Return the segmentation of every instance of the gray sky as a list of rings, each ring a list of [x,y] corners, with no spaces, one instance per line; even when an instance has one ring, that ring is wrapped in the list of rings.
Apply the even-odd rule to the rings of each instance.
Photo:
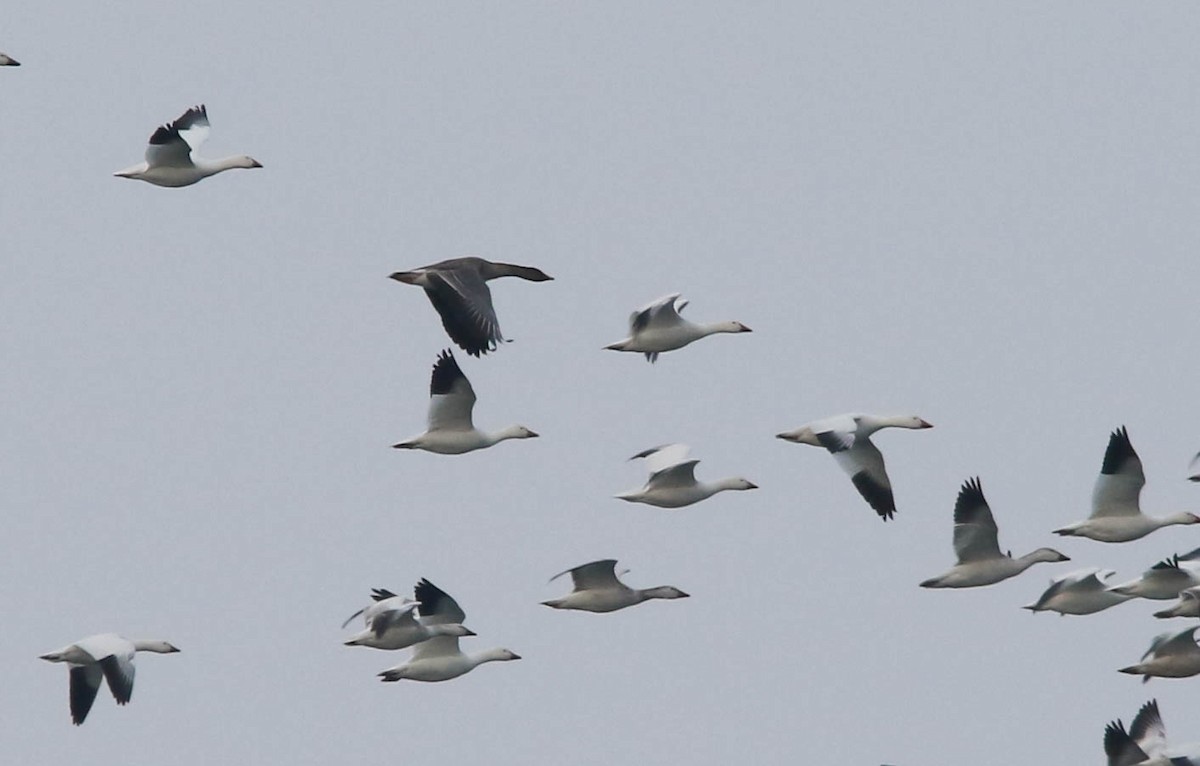
[[[1200,545],[1195,528],[1173,528],[1122,546],[1053,538],[1049,530],[1084,517],[1110,429],[1125,423],[1148,471],[1143,506],[1153,514],[1200,507],[1200,489],[1183,481],[1200,440],[1195,413],[1200,88],[1195,3],[682,3],[322,4],[23,3],[6,9],[0,47],[25,65],[1,72],[0,501],[6,521],[0,579],[3,752],[14,764],[315,763],[402,758],[407,763],[795,763],[797,758],[906,765],[1100,762],[1102,725],[1158,697],[1172,741],[1196,740],[1197,682],[1120,676],[1167,624],[1142,600],[1082,619],[1022,612],[1053,576],[1081,566],[1112,566],[1124,580],[1165,556]],[[553,283],[496,282],[496,309],[511,344],[482,360],[457,356],[479,395],[478,425],[525,424],[543,436],[460,457],[395,452],[387,445],[423,430],[430,365],[449,342],[422,291],[385,279],[390,272],[466,254],[542,267]],[[407,655],[341,647],[340,623],[376,586],[405,591],[423,575],[456,596],[478,634],[464,648],[508,647],[525,657],[442,684],[380,684],[373,675]],[[894,523],[881,524],[828,455],[771,438],[812,419],[854,410],[922,415],[935,430],[879,434],[900,508]],[[983,590],[927,593],[916,584],[952,565],[951,510],[962,480],[980,475],[1007,551],[1054,545],[1074,559]],[[84,727],[69,725],[65,670],[36,656],[102,630],[175,642],[183,654],[141,657],[133,704],[118,710],[105,689]],[[248,153],[266,165],[174,191],[110,177],[138,160],[153,128],[203,101],[214,125],[205,156]],[[631,453],[671,440],[692,445],[702,479],[741,474],[762,486],[674,512],[612,499],[644,479]],[[708,339],[651,364],[600,348],[624,336],[630,309],[674,290],[685,294],[693,320],[740,319],[756,332]],[[635,588],[672,583],[694,596],[606,615],[555,612],[537,605],[568,587],[545,579],[568,566],[617,557]]]

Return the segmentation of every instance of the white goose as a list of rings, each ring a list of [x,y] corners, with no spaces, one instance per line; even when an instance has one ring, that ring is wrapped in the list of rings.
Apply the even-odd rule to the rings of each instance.
[[[417,619],[413,612],[422,604],[384,589],[372,589],[373,602],[349,617],[341,627],[345,628],[354,618],[362,615],[367,628],[344,642],[348,646],[363,646],[387,650],[399,650],[440,635],[455,636],[473,636],[477,634],[460,624],[429,624],[423,619]]]
[[[78,726],[84,722],[93,704],[102,679],[106,679],[111,693],[119,705],[126,705],[131,699],[135,673],[134,658],[136,652],[175,653],[181,651],[166,641],[156,640],[130,640],[113,633],[88,636],[59,650],[39,656],[45,661],[69,663],[70,709],[73,723]]]
[[[923,581],[919,586],[929,588],[963,588],[989,585],[1016,576],[1037,562],[1058,562],[1070,560],[1066,555],[1049,548],[1040,548],[1017,559],[1001,553],[998,543],[998,529],[991,511],[983,495],[978,477],[966,481],[959,492],[954,511],[954,546],[959,562],[945,574]]]
[[[459,648],[459,637],[450,635],[432,637],[415,645],[409,662],[385,670],[378,674],[386,683],[405,679],[426,682],[438,682],[452,679],[462,675],[487,662],[517,660],[522,657],[507,649],[494,648],[474,655],[464,654]],[[424,578],[416,587],[415,595],[421,603],[422,619],[429,625],[462,624],[465,620],[465,613],[453,598]]]
[[[932,428],[932,424],[917,416],[879,416],[857,413],[850,413],[812,422],[792,431],[776,434],[777,438],[796,443],[822,447],[829,451],[848,475],[861,495],[884,521],[893,518],[896,511],[891,483],[887,475],[883,456],[869,438],[875,432],[888,427],[915,429]]]
[[[675,293],[658,299],[632,313],[630,317],[630,337],[604,347],[611,350],[645,353],[646,359],[653,363],[661,352],[678,349],[704,337],[718,333],[738,333],[751,332],[750,328],[739,322],[729,321],[699,324],[683,319],[679,313],[689,302],[681,299],[681,294]]]
[[[1200,515],[1183,512],[1160,518],[1148,517],[1140,511],[1139,499],[1145,480],[1142,464],[1129,439],[1126,428],[1122,426],[1111,434],[1100,473],[1093,488],[1091,516],[1087,519],[1053,531],[1056,535],[1080,536],[1103,542],[1125,542],[1137,539],[1165,526],[1200,523]]]
[[[638,502],[666,508],[678,508],[704,500],[719,492],[727,490],[754,490],[758,486],[741,477],[732,477],[710,482],[698,482],[693,473],[699,460],[688,460],[689,448],[682,444],[670,444],[643,450],[629,459],[645,458],[650,467],[650,475],[645,485],[640,489],[619,494],[614,497],[631,502]]]
[[[145,162],[114,173],[118,177],[142,180],[162,187],[184,187],[226,170],[238,168],[249,169],[263,167],[259,162],[243,154],[214,160],[197,157],[194,153],[208,137],[210,126],[205,105],[198,105],[190,109],[169,125],[160,126],[151,136],[145,154]]]
[[[1108,766],[1137,766],[1146,762],[1153,755],[1160,753],[1166,747],[1165,731],[1156,701],[1152,700],[1143,705],[1132,721],[1128,733],[1120,719],[1110,723],[1105,727],[1104,746]]]
[[[1200,617],[1200,585],[1196,585],[1179,592],[1178,596],[1179,602],[1168,609],[1154,613],[1154,617],[1161,618],[1184,617]]]
[[[1165,746],[1165,728],[1162,723],[1156,700],[1152,700],[1143,705],[1131,723],[1128,733],[1119,719],[1105,727],[1104,746],[1105,752],[1108,757],[1108,766],[1135,766],[1144,762],[1153,754],[1161,752]]]
[[[512,276],[535,282],[549,281],[554,279],[537,268],[489,261],[478,257],[460,257],[411,270],[391,274],[390,279],[422,287],[431,303],[440,316],[445,330],[452,340],[470,355],[477,357],[495,349],[505,340],[500,330],[487,281],[498,278]]]
[[[512,425],[491,434],[474,428],[472,417],[476,396],[469,381],[462,372],[450,351],[445,350],[439,356],[432,370],[427,432],[392,446],[398,449],[419,449],[440,454],[460,454],[493,446],[503,440],[533,438],[539,435],[524,426]]]
[[[611,612],[654,599],[671,599],[688,598],[688,594],[673,586],[661,586],[644,589],[632,589],[619,580],[615,570],[616,560],[608,559],[595,561],[569,569],[552,577],[550,582],[569,573],[573,582],[573,591],[565,597],[542,602],[542,604],[557,609],[579,610],[600,613]]]
[[[1200,547],[1186,554],[1173,556],[1158,563],[1147,570],[1137,579],[1116,585],[1109,588],[1115,593],[1154,600],[1168,600],[1176,598],[1182,591],[1200,584]]]
[[[0,66],[21,66],[20,62],[7,55],[3,53],[0,53]]]
[[[1046,611],[1053,611],[1063,615],[1084,615],[1098,612],[1133,598],[1133,596],[1117,593],[1107,588],[1105,580],[1116,572],[1112,570],[1105,570],[1093,567],[1077,570],[1053,579],[1050,585],[1034,604],[1022,607],[1033,612]]]
[[[1143,683],[1148,682],[1151,677],[1168,677],[1173,678],[1188,677],[1200,674],[1200,647],[1196,643],[1194,635],[1198,625],[1181,631],[1164,633],[1155,638],[1139,663],[1119,670],[1123,674],[1143,675]]]

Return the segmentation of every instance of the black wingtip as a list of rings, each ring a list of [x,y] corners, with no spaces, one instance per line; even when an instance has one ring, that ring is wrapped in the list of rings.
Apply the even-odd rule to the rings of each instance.
[[[1118,473],[1126,461],[1133,457],[1136,457],[1136,453],[1130,441],[1126,427],[1122,425],[1111,433],[1109,441],[1102,464],[1101,473],[1107,475],[1112,475]]]

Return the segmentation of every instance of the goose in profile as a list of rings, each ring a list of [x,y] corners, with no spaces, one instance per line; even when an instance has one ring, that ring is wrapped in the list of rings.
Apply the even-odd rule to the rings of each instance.
[[[477,396],[449,350],[443,350],[432,369],[427,429],[424,433],[392,446],[398,449],[419,449],[440,454],[460,454],[493,446],[503,440],[539,437],[537,433],[523,426],[513,425],[492,433],[480,431],[473,424],[472,415]]]
[[[1105,570],[1093,567],[1077,570],[1053,579],[1050,585],[1034,604],[1022,607],[1033,612],[1046,611],[1053,611],[1063,615],[1086,615],[1098,612],[1133,598],[1131,595],[1121,594],[1108,589],[1105,580],[1116,572],[1112,570]]]
[[[416,644],[409,662],[385,670],[378,674],[387,683],[406,679],[427,682],[435,682],[449,680],[462,675],[487,662],[517,660],[522,657],[507,649],[493,648],[477,654],[469,655],[460,651],[458,635],[440,635]],[[421,603],[422,620],[429,626],[438,625],[461,624],[465,623],[465,613],[453,598],[427,580],[423,578],[415,588],[416,600]]]
[[[363,646],[387,650],[403,649],[439,635],[452,636],[474,636],[474,632],[460,624],[426,624],[424,618],[418,619],[413,613],[421,606],[420,602],[400,596],[386,589],[372,589],[372,604],[351,615],[343,624],[343,629],[358,616],[363,616],[366,629],[343,643],[348,646]]]
[[[1189,512],[1182,512],[1159,518],[1147,516],[1140,511],[1139,499],[1145,480],[1142,464],[1130,441],[1126,428],[1122,426],[1111,434],[1102,465],[1101,472],[1094,485],[1092,497],[1092,512],[1088,519],[1054,530],[1055,534],[1066,536],[1080,536],[1103,542],[1117,543],[1135,540],[1165,526],[1200,523],[1200,516]]]
[[[665,508],[678,508],[704,500],[719,492],[726,490],[754,490],[758,486],[741,477],[726,478],[712,482],[700,482],[695,479],[694,470],[699,460],[688,460],[689,448],[682,444],[671,444],[647,449],[632,456],[630,460],[645,458],[650,470],[649,478],[643,488],[616,495],[617,498],[632,502],[638,502]]]
[[[0,53],[0,66],[12,66],[16,67],[21,65],[19,61],[3,53]]]
[[[1015,560],[1010,554],[1002,554],[998,545],[998,529],[991,511],[983,495],[980,482],[978,477],[965,481],[958,495],[954,511],[953,541],[958,563],[945,574],[923,581],[919,586],[927,588],[960,588],[985,586],[1013,577],[1038,562],[1058,562],[1070,560],[1066,555],[1049,548],[1040,548]]]
[[[199,105],[191,108],[173,122],[159,127],[151,136],[145,154],[145,162],[113,174],[118,177],[142,180],[162,187],[184,187],[226,170],[238,168],[249,169],[263,167],[259,162],[243,154],[214,160],[199,157],[194,153],[208,137],[210,126],[205,105]]]
[[[884,522],[893,518],[896,510],[891,484],[886,472],[883,456],[869,438],[874,433],[884,428],[929,429],[933,425],[918,416],[879,416],[857,413],[851,413],[812,422],[792,431],[777,434],[776,438],[796,443],[822,447],[828,450],[847,474],[860,494]]]
[[[689,303],[677,292],[658,299],[632,313],[630,317],[630,337],[604,347],[608,350],[642,352],[651,364],[657,360],[659,353],[678,349],[704,337],[718,333],[738,333],[751,332],[750,328],[739,322],[731,321],[697,324],[682,318],[680,312]]]
[[[1194,634],[1198,626],[1194,626],[1181,631],[1164,633],[1155,638],[1139,663],[1119,670],[1123,674],[1143,675],[1143,683],[1148,682],[1151,677],[1168,677],[1173,678],[1188,677],[1200,674],[1200,647],[1196,644]]]
[[[583,564],[555,575],[550,581],[569,573],[573,582],[573,590],[567,596],[542,602],[542,604],[557,609],[579,610],[600,613],[615,611],[653,599],[671,599],[688,598],[688,594],[673,586],[661,586],[644,589],[632,589],[620,581],[615,570],[616,560],[606,559]]]
[[[1127,733],[1121,719],[1114,721],[1105,726],[1104,745],[1108,766],[1137,766],[1144,763],[1164,749],[1166,741],[1165,732],[1156,700],[1151,700],[1143,705],[1133,720]]]
[[[1109,589],[1115,593],[1154,600],[1168,600],[1176,598],[1182,591],[1200,584],[1200,547],[1186,554],[1173,556],[1154,565],[1143,573],[1139,578],[1113,586]]]
[[[130,640],[113,633],[88,636],[57,651],[42,655],[41,659],[51,662],[65,662],[69,665],[70,709],[73,723],[78,726],[84,722],[93,704],[102,679],[106,679],[110,690],[118,705],[126,705],[131,699],[135,673],[134,658],[136,652],[175,653],[180,651],[168,642],[159,640]]]
[[[534,282],[548,281],[554,279],[537,268],[489,261],[478,257],[461,257],[407,271],[392,273],[390,278],[403,283],[421,286],[440,317],[446,332],[455,343],[470,355],[478,357],[496,349],[504,340],[493,306],[491,293],[486,281],[511,276]]]
[[[1200,585],[1196,585],[1179,592],[1178,596],[1179,601],[1170,608],[1154,613],[1155,618],[1189,617],[1200,617]]]

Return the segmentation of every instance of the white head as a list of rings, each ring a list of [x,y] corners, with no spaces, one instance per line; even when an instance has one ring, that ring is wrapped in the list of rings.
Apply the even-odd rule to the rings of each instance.
[[[661,586],[653,588],[647,589],[643,591],[643,595],[647,598],[666,599],[677,599],[691,597],[687,593],[673,586]]]
[[[519,425],[513,425],[502,430],[499,435],[499,439],[517,439],[538,438],[539,434],[526,427]]]
[[[522,659],[520,656],[510,650],[502,648],[497,648],[486,651],[480,661],[509,661]]]
[[[922,429],[933,428],[932,424],[917,416],[898,416],[890,419],[893,426],[914,429]]]
[[[1022,558],[1025,558],[1033,561],[1044,562],[1061,562],[1071,560],[1067,556],[1056,550],[1049,548],[1040,548]]]
[[[742,477],[737,477],[724,480],[723,485],[723,489],[738,490],[747,490],[758,489],[757,485]]]
[[[159,640],[139,640],[133,642],[136,650],[159,653],[176,653],[180,651],[179,649],[168,642]]]
[[[1200,523],[1200,516],[1189,512],[1181,512],[1183,513],[1174,514],[1166,518],[1165,521],[1170,524],[1178,524],[1183,525]]]
[[[716,324],[714,327],[714,332],[733,333],[753,332],[750,328],[740,322],[734,321],[727,321]]]

